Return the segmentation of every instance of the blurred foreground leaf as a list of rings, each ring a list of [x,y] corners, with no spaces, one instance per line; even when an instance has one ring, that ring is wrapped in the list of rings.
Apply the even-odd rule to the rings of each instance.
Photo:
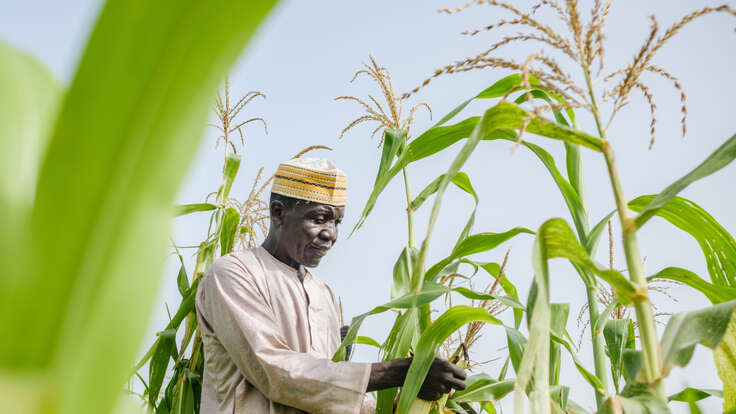
[[[164,258],[174,195],[198,146],[207,118],[211,97],[228,69],[274,2],[216,0],[205,3],[191,0],[177,1],[109,0],[103,9],[58,116],[39,175],[29,230],[29,241],[18,261],[25,265],[7,276],[0,292],[0,336],[13,339],[0,341],[0,368],[9,383],[29,372],[42,373],[47,377],[47,392],[55,398],[45,401],[45,409],[56,413],[95,414],[110,412],[130,371],[146,326]],[[14,408],[19,397],[2,395],[0,400]],[[49,83],[28,86],[28,97]],[[33,124],[35,114],[17,113]],[[2,149],[14,137],[2,135]]]

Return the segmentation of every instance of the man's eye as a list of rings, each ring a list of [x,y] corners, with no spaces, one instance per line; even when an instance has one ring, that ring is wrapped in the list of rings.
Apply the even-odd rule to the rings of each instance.
[[[321,224],[325,222],[325,217],[323,216],[315,216],[313,219],[313,221],[319,224]]]

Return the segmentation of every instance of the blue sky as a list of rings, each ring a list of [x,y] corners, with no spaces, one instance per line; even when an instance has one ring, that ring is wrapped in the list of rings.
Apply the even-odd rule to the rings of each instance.
[[[264,117],[269,127],[268,137],[256,123],[247,128],[244,161],[232,195],[244,199],[259,167],[269,173],[305,146],[319,144],[334,148],[333,152],[314,153],[331,159],[349,175],[349,202],[340,241],[315,272],[342,298],[347,319],[387,300],[393,263],[406,241],[403,188],[397,179],[383,194],[364,227],[348,240],[347,234],[356,221],[372,186],[380,153],[376,139],[369,140],[370,126],[357,127],[338,140],[341,129],[361,113],[357,104],[333,101],[336,96],[377,93],[367,77],[348,83],[370,53],[391,71],[398,93],[414,88],[436,68],[480,52],[504,32],[467,37],[459,33],[509,16],[487,6],[477,6],[453,16],[437,13],[437,8],[458,6],[460,1],[375,1],[365,2],[282,2],[273,12],[231,71],[231,88],[235,96],[256,89],[268,96],[247,106],[247,115]],[[734,132],[731,75],[736,63],[736,18],[712,14],[689,25],[661,50],[654,62],[678,76],[688,95],[688,135],[683,139],[680,132],[679,95],[667,82],[652,76],[645,78],[653,91],[657,108],[657,143],[648,151],[649,110],[645,100],[635,93],[609,130],[628,198],[655,193],[694,167]],[[532,154],[522,148],[512,151],[510,142],[493,142],[480,144],[465,168],[481,198],[474,231],[502,232],[517,225],[535,229],[549,217],[568,217],[566,206],[545,169]],[[69,83],[101,2],[93,0],[2,2],[0,6],[0,38],[38,57],[62,82]],[[648,14],[656,13],[662,30],[693,9],[692,1],[615,2],[608,22],[606,60],[609,71],[631,61],[648,32]],[[640,239],[647,275],[667,266],[681,266],[707,276],[705,261],[692,238],[656,218],[641,231]],[[412,105],[424,100],[431,106],[436,120],[451,108],[511,72],[493,69],[438,78],[408,101]],[[682,194],[705,208],[729,231],[736,232],[735,190],[736,168],[732,166],[687,188]],[[209,128],[179,193],[178,202],[198,202],[218,187],[223,148],[215,149],[215,131]],[[449,189],[430,253],[430,263],[446,256],[474,204],[466,194]],[[603,158],[584,150],[585,178],[591,221],[596,221],[614,208]],[[574,318],[584,301],[584,289],[568,264],[558,260],[552,263],[552,301],[571,303],[570,334],[576,339],[580,331]],[[530,259],[532,237],[522,235],[496,250],[476,257],[484,261],[501,261],[507,248],[512,248],[507,273],[525,295],[532,275]],[[709,352],[699,348],[689,369],[673,371],[667,390],[675,393],[685,385],[720,388]],[[455,147],[409,167],[414,194],[447,168],[459,147]],[[162,279],[160,300],[152,317],[149,340],[167,319],[163,303],[176,304],[179,297],[175,287],[176,263],[169,261]],[[660,313],[703,307],[708,303],[696,292],[675,285],[669,292],[678,302],[653,294]],[[194,216],[174,221],[173,238],[181,245],[196,244],[206,230],[206,217]],[[501,330],[488,328],[477,346],[476,360],[493,359],[506,342]],[[588,389],[570,363],[566,365],[561,378],[573,388],[571,397],[588,408],[594,404]],[[392,321],[385,315],[367,320],[361,333],[383,340]],[[521,60],[539,50],[539,44],[526,43],[497,50],[497,55]],[[564,169],[562,144],[530,136],[528,140],[544,146]],[[412,133],[415,137],[432,124],[421,110]],[[587,332],[579,355],[593,369]],[[473,103],[457,118],[480,113],[488,103]],[[417,213],[417,235],[424,235],[428,211]],[[615,266],[626,267],[619,239],[615,239]],[[355,359],[367,362],[376,356],[373,350],[360,349]],[[591,117],[581,113],[581,128],[593,132]],[[718,399],[702,404],[706,411],[717,409]],[[487,365],[489,374],[497,374],[501,361]],[[518,8],[527,11],[530,1],[517,1]],[[609,262],[603,248],[598,261]],[[578,79],[574,66],[564,67]]]

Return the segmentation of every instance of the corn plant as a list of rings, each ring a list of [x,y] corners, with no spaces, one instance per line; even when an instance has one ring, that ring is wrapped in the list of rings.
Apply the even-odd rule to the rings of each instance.
[[[4,268],[0,284],[0,349],[0,413],[106,413],[127,408],[121,393],[143,336],[162,267],[174,195],[195,152],[207,119],[208,99],[274,2],[109,1],[105,4],[90,37],[70,87],[60,86],[43,66],[30,57],[0,42],[0,98],[1,210],[0,263]]]
[[[595,1],[588,22],[583,22],[576,1],[541,1],[526,13],[508,3],[489,0],[443,11],[451,14],[476,5],[488,5],[514,15],[513,20],[505,20],[466,33],[472,35],[510,24],[530,31],[501,39],[479,54],[435,71],[432,77],[487,68],[505,68],[521,72],[500,80],[463,103],[403,148],[391,150],[391,141],[406,132],[387,131],[377,178],[358,225],[362,225],[385,186],[411,163],[430,156],[463,139],[467,140],[445,175],[435,183],[436,193],[426,237],[415,257],[405,252],[394,270],[394,280],[408,280],[406,294],[354,319],[344,344],[350,343],[364,317],[393,308],[402,310],[383,347],[390,350],[395,340],[404,345],[403,354],[412,348],[414,359],[399,399],[399,413],[428,411],[429,406],[414,399],[439,344],[454,330],[474,319],[501,324],[484,309],[453,307],[434,321],[418,315],[415,329],[405,329],[411,314],[421,315],[421,308],[450,289],[469,297],[484,293],[453,289],[438,282],[449,266],[457,266],[465,255],[489,250],[499,243],[480,245],[479,240],[504,240],[525,230],[514,229],[502,234],[463,235],[447,258],[432,266],[426,265],[426,252],[444,191],[480,141],[510,140],[531,150],[547,168],[570,210],[575,232],[564,219],[552,218],[537,230],[532,258],[535,275],[527,304],[519,309],[527,313],[528,339],[515,327],[504,326],[509,342],[509,355],[517,377],[512,383],[515,413],[524,412],[528,396],[532,413],[585,412],[569,398],[569,389],[559,384],[559,346],[569,350],[578,370],[593,388],[600,413],[635,413],[668,412],[668,400],[689,402],[696,411],[695,401],[709,394],[692,388],[668,397],[664,395],[664,382],[672,367],[687,365],[698,342],[715,349],[716,362],[724,384],[725,411],[734,410],[733,373],[734,322],[729,323],[736,298],[731,291],[733,280],[734,240],[713,218],[691,201],[676,196],[684,187],[721,169],[736,158],[736,136],[731,137],[705,161],[658,194],[626,201],[607,129],[634,90],[640,91],[654,112],[653,97],[643,78],[644,73],[665,77],[680,91],[682,102],[682,129],[685,134],[686,98],[678,79],[652,62],[655,54],[681,27],[699,17],[714,13],[736,14],[729,6],[706,7],[685,16],[658,37],[658,25],[654,16],[650,33],[632,62],[593,81],[594,62],[603,70],[603,29],[612,2]],[[636,233],[651,217],[661,216],[692,235],[699,243],[708,263],[711,283],[684,269],[669,267],[647,278],[644,274]],[[569,306],[550,303],[548,260],[557,257],[569,259],[586,287],[595,366],[593,374],[580,363],[571,348],[565,327]],[[700,290],[716,305],[709,308],[677,314],[671,317],[661,338],[657,338],[648,281],[657,279],[676,280]],[[581,147],[603,155],[617,207],[590,228],[584,195]],[[592,260],[600,236],[613,214],[618,216],[629,278]],[[534,53],[521,63],[493,55],[501,46],[534,40],[563,53],[581,72],[584,82],[580,86],[548,54]],[[481,409],[492,412],[486,401],[494,400],[511,390],[500,379],[487,378],[480,387],[474,384],[439,403],[465,413],[471,408],[459,404],[463,395],[478,388],[486,391]],[[565,143],[567,178],[560,173],[553,158],[541,147],[521,140],[526,132]],[[483,114],[446,126],[471,100],[503,98]],[[563,37],[534,15],[539,8],[548,8],[561,18],[570,34]],[[597,128],[597,135],[581,132],[573,109],[589,112]],[[615,299],[599,311],[596,299],[603,283],[609,285]],[[637,321],[609,317],[619,306],[632,306]],[[599,93],[601,83],[619,79],[610,92]],[[653,113],[649,129],[651,149],[656,119]],[[606,120],[599,102],[610,103]],[[389,409],[379,395],[379,410]],[[544,112],[553,112],[554,122],[545,118]],[[408,99],[419,87],[401,96]]]

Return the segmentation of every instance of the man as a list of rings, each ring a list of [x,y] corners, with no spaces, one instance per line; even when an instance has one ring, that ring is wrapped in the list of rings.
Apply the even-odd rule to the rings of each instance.
[[[270,206],[271,223],[268,235],[262,246],[229,254],[216,260],[200,283],[196,300],[197,315],[204,345],[205,360],[201,412],[208,414],[294,414],[298,413],[361,414],[375,412],[375,401],[365,398],[365,392],[400,386],[404,382],[411,359],[407,358],[378,363],[332,362],[331,358],[341,342],[338,310],[330,288],[305,268],[316,267],[336,241],[346,202],[346,176],[328,160],[301,158],[280,164],[273,183]],[[436,359],[418,395],[427,400],[437,399],[452,388],[464,389],[465,372],[447,361]],[[370,258],[355,258],[367,262]]]

